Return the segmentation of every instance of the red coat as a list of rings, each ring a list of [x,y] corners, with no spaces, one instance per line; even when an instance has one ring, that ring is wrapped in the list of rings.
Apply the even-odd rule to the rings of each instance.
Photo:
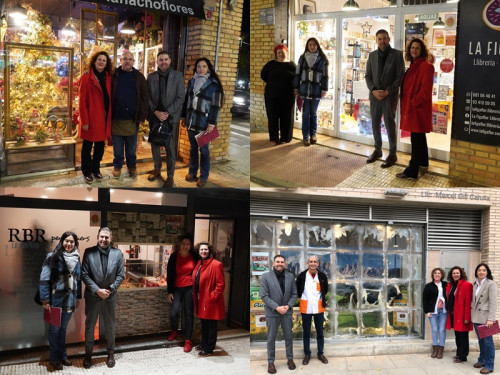
[[[403,81],[401,95],[401,114],[400,129],[416,133],[428,133],[432,131],[432,91],[434,75],[434,66],[428,62],[424,58],[420,58],[413,61],[405,75]]]
[[[200,267],[199,294],[196,293],[193,288],[194,305],[196,316],[201,319],[223,320],[225,316],[224,297],[223,293],[225,288],[225,283],[224,272],[222,263],[212,258],[202,261],[198,261],[193,272],[193,285],[194,285],[197,272]]]
[[[111,76],[106,71],[106,86],[109,96],[110,102],[106,122],[105,119],[105,110],[102,90],[97,78],[93,71],[87,71],[80,77],[79,102],[79,112],[80,116],[79,133],[79,137],[90,142],[95,142],[104,141],[111,136],[111,118],[112,114],[111,91]],[[83,130],[81,126],[88,123],[89,127],[87,131]]]
[[[464,280],[459,280],[458,283],[455,294],[454,311],[454,326],[453,330],[463,332],[472,331],[473,327],[471,320],[471,313],[472,291],[473,289],[472,284]],[[446,329],[451,329],[451,325],[450,321],[451,315],[448,311],[446,325]],[[446,290],[447,299],[449,302],[449,295],[452,287],[452,283],[448,283]],[[468,320],[467,324],[463,323]]]

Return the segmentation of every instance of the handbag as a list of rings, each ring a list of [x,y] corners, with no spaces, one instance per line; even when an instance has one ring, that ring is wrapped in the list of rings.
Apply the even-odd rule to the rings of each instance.
[[[167,141],[172,134],[173,127],[172,125],[172,121],[169,116],[165,122],[158,120],[160,119],[155,119],[152,124],[150,132],[148,136],[148,142],[159,145],[165,145]]]
[[[42,304],[43,306],[43,304],[40,298],[40,293],[39,288],[38,288],[36,293],[34,297],[34,302],[41,306]]]

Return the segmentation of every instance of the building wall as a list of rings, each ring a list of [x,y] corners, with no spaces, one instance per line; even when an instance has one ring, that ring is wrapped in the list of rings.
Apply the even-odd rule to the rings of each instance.
[[[217,126],[220,137],[211,142],[210,148],[211,160],[218,160],[227,159],[229,151],[230,133],[230,128],[232,117],[230,110],[232,103],[237,72],[237,67],[243,5],[243,1],[239,1],[236,7],[231,11],[227,6],[227,1],[223,1],[223,6],[217,72],[222,82],[225,94],[225,102],[221,111]],[[190,18],[188,22],[188,38],[186,50],[185,69],[185,79],[186,83],[192,76],[194,72],[194,62],[200,57],[207,57],[215,66],[215,59],[217,44],[217,34],[219,19],[219,1],[207,0],[204,5],[214,8],[211,20],[202,20]],[[182,128],[180,133],[179,150],[179,158],[186,163],[189,159],[189,142],[185,128]]]
[[[449,168],[451,176],[460,178],[464,180],[483,185],[500,187],[500,147],[496,146],[484,145],[451,139],[450,164]]]

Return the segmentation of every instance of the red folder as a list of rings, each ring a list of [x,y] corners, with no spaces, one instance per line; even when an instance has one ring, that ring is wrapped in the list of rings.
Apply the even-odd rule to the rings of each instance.
[[[497,319],[493,324],[491,328],[489,328],[485,325],[478,325],[477,328],[477,332],[479,336],[480,339],[491,336],[495,334],[500,333],[500,329],[499,324]]]
[[[198,144],[198,147],[202,147],[213,140],[219,137],[219,133],[218,132],[217,127],[215,127],[212,132],[208,133],[204,132],[202,132],[196,135],[195,138]]]
[[[51,306],[50,311],[48,309],[44,309],[44,321],[51,325],[59,327],[61,324],[61,322],[62,308],[58,307],[55,307]]]

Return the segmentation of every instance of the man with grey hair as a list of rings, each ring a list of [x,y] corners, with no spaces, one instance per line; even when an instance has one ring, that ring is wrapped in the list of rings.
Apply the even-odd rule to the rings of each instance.
[[[299,274],[296,281],[297,287],[297,292],[300,299],[300,311],[302,316],[303,334],[303,343],[305,356],[302,362],[303,366],[309,363],[311,355],[310,344],[310,337],[312,318],[314,321],[317,337],[317,342],[318,358],[322,363],[327,364],[329,360],[323,355],[324,341],[323,329],[324,317],[324,312],[327,305],[326,295],[328,291],[328,280],[327,275],[319,270],[319,258],[315,255],[308,256],[308,269]]]
[[[98,242],[97,246],[91,247],[86,249],[83,257],[81,277],[86,287],[84,295],[85,299],[85,312],[86,316],[85,325],[85,355],[83,363],[84,368],[89,369],[92,365],[91,359],[93,350],[94,340],[94,331],[98,316],[101,314],[102,320],[99,324],[104,324],[108,356],[105,364],[110,368],[115,366],[114,350],[115,348],[115,311],[117,300],[117,291],[124,279],[124,268],[122,251],[111,246],[112,236],[111,230],[105,226],[99,230],[97,238]]]

